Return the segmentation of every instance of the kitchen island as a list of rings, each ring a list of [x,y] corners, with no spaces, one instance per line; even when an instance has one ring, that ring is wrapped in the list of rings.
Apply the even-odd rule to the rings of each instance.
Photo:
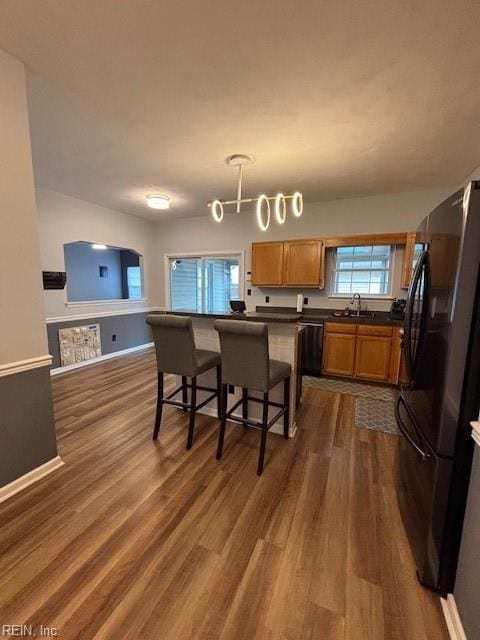
[[[220,347],[218,334],[214,327],[215,319],[233,319],[257,322],[266,322],[268,326],[270,358],[283,361],[289,363],[292,367],[290,391],[290,412],[289,433],[290,437],[294,437],[296,430],[295,417],[301,392],[301,380],[299,374],[299,339],[302,329],[297,322],[302,315],[294,313],[259,313],[253,312],[242,314],[217,314],[181,312],[168,312],[177,315],[188,316],[192,318],[196,347],[202,349],[220,352]],[[198,381],[199,385],[215,387],[215,372],[211,370],[199,376]],[[283,382],[271,389],[270,396],[271,400],[278,402],[283,401]],[[261,420],[261,405],[255,402],[249,402],[249,417]],[[217,417],[217,406],[215,398],[198,412]],[[228,393],[228,403],[229,407],[241,398],[241,389],[235,388],[234,393]],[[272,433],[283,434],[283,417],[270,428]],[[207,396],[208,392],[198,391],[198,398],[200,402]],[[262,394],[251,390],[250,395],[261,398]],[[272,417],[277,409],[273,407],[270,409]]]

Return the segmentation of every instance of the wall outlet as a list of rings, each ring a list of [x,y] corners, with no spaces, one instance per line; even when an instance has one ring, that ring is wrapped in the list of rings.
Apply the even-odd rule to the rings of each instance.
[[[112,334],[112,342],[116,342],[116,338],[117,338],[116,334]]]
[[[251,296],[251,289],[249,289],[251,288],[247,289],[247,296]]]
[[[265,296],[265,302],[267,305],[270,301],[270,296]]]
[[[304,297],[303,299],[303,303],[304,305],[308,305],[308,299],[309,301],[308,297]]]

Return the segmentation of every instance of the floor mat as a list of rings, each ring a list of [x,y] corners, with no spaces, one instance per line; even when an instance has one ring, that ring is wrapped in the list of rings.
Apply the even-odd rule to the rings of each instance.
[[[363,397],[357,397],[355,401],[355,426],[384,432],[395,435],[400,435],[396,422],[394,414],[394,406],[393,402],[386,402]]]
[[[394,415],[394,405],[397,395],[397,389],[359,382],[352,382],[345,380],[320,377],[303,376],[303,386],[339,393],[347,394],[355,396],[355,426],[384,432],[389,434],[400,435]]]

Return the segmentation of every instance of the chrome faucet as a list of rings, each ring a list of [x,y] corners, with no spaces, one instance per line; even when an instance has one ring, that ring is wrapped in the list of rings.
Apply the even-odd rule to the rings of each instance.
[[[360,316],[361,306],[361,297],[359,293],[354,293],[351,300],[350,304],[355,304],[355,300],[359,301],[358,302],[356,314],[358,316]]]

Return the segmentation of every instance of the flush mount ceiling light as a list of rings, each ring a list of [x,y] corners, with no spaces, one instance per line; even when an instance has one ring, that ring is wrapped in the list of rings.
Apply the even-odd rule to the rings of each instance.
[[[285,222],[287,213],[286,200],[292,200],[292,212],[295,217],[301,217],[303,210],[303,197],[300,192],[296,192],[292,195],[286,195],[279,193],[275,196],[268,196],[263,194],[258,197],[251,198],[251,197],[242,198],[243,167],[254,162],[253,156],[246,154],[234,154],[226,158],[226,163],[230,166],[238,168],[237,195],[235,200],[225,200],[215,199],[207,204],[211,209],[213,219],[217,222],[222,222],[224,215],[224,206],[235,205],[237,213],[241,211],[241,203],[257,203],[256,208],[257,223],[262,231],[266,231],[269,227],[271,218],[270,211],[270,201],[275,201],[275,218],[279,225]]]
[[[160,194],[152,194],[146,196],[147,201],[147,205],[151,208],[164,210],[170,208],[170,199],[168,196]]]
[[[107,248],[108,247],[104,244],[98,244],[96,243],[91,245],[92,249],[97,250],[106,250]]]

